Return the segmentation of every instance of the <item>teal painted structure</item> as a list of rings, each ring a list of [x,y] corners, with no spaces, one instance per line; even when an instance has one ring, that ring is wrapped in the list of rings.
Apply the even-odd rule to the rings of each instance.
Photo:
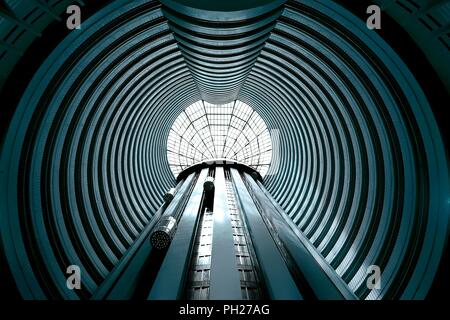
[[[2,145],[0,160],[0,226],[2,247],[20,293],[25,299],[85,299],[105,296],[97,291],[142,238],[162,204],[162,195],[176,183],[167,163],[165,144],[172,123],[183,109],[202,98],[214,103],[238,99],[248,104],[261,115],[270,130],[280,136],[276,157],[263,182],[266,189],[314,249],[357,297],[363,299],[420,299],[425,297],[431,285],[447,240],[449,219],[449,173],[445,147],[428,99],[405,63],[377,33],[367,29],[363,20],[331,0],[287,1],[254,13],[250,19],[236,14],[229,23],[191,19],[171,8],[169,2],[116,0],[83,22],[82,32],[74,31],[55,48],[33,77],[16,108]],[[65,270],[71,264],[80,265],[83,276],[83,288],[79,292],[67,290]],[[381,290],[368,290],[365,284],[366,268],[374,263],[384,271]],[[246,44],[244,52],[239,52],[241,39]],[[11,47],[1,46],[11,55]]]

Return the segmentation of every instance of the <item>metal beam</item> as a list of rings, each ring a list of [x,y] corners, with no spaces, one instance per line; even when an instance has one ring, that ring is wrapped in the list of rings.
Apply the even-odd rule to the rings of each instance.
[[[217,167],[215,174],[215,183],[213,215],[213,232],[211,269],[210,284],[210,300],[238,300],[242,298],[239,273],[238,273],[231,222],[229,214],[225,181],[224,167]]]
[[[41,33],[34,30],[32,25],[31,25],[26,22],[16,14],[4,0],[0,0],[0,16],[3,16],[4,18],[9,20],[24,28],[25,29],[30,32],[37,36],[41,36]]]
[[[167,206],[165,203],[157,212],[151,221],[142,232],[136,240],[126,252],[118,263],[105,279],[100,286],[92,296],[90,300],[101,300],[105,299],[112,300],[123,300],[131,298],[138,284],[140,274],[142,273],[145,262],[152,250],[148,237],[150,232]]]
[[[33,2],[35,2],[37,6],[46,12],[55,19],[55,20],[60,21],[62,20],[56,12],[55,12],[53,7],[51,6],[46,2],[42,0],[33,0]]]

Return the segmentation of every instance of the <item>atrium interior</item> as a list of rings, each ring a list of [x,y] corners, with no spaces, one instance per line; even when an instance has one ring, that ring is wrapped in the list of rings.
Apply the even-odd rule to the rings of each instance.
[[[7,295],[30,300],[179,300],[362,300],[421,299],[437,297],[448,278],[448,247],[450,192],[448,149],[448,112],[450,85],[450,0],[250,0],[205,1],[199,0],[0,0],[0,125],[0,218],[2,286]],[[374,3],[381,9],[381,29],[368,29],[366,8]],[[68,29],[69,5],[81,9],[81,26]]]

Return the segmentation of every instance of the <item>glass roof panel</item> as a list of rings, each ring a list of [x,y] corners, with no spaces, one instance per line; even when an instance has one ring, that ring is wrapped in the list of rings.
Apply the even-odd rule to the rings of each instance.
[[[184,110],[175,120],[169,133],[167,144],[167,156],[170,168],[175,176],[188,167],[200,161],[215,158],[223,158],[240,161],[256,170],[263,176],[267,173],[272,157],[272,141],[266,125],[260,116],[249,105],[237,100],[224,105],[216,105],[201,101],[196,102]]]

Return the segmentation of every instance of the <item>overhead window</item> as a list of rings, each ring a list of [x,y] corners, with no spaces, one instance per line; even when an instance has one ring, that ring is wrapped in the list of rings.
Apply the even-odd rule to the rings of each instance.
[[[191,105],[180,114],[173,124],[168,137],[167,146],[167,156],[170,167],[176,177],[181,171],[194,164],[209,159],[216,159],[220,158],[239,161],[255,169],[263,176],[267,173],[272,157],[272,144],[270,134],[265,123],[255,110],[243,102],[237,100],[231,103],[222,105],[214,105],[203,101],[199,101]]]

